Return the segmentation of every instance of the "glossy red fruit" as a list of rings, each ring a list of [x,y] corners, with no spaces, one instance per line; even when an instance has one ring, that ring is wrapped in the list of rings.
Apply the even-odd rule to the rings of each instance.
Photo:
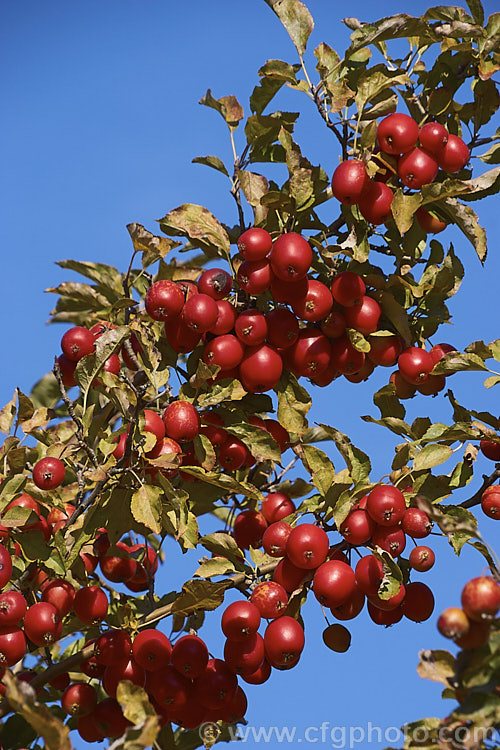
[[[25,636],[23,630],[16,626],[2,626],[0,629],[0,668],[5,667],[11,667],[19,661],[25,656],[27,646]]]
[[[76,592],[73,608],[75,613],[82,623],[87,624],[94,624],[99,622],[106,617],[108,609],[108,600],[105,592],[98,586],[86,586]]]
[[[320,387],[325,387],[329,385],[337,378],[342,374],[337,371],[334,363],[330,362],[327,367],[318,374],[310,378],[310,382]]]
[[[444,375],[435,375],[429,374],[426,380],[420,383],[417,387],[418,392],[424,395],[432,396],[436,395],[444,389],[446,385],[446,379]]]
[[[396,396],[400,399],[407,399],[411,398],[415,395],[416,391],[416,386],[409,383],[401,374],[398,369],[390,375],[389,382],[393,384],[395,388],[395,392]]]
[[[165,456],[165,465],[158,469],[152,466],[147,467],[146,470],[149,474],[153,482],[159,470],[163,476],[168,478],[176,475],[178,471],[178,466],[180,462],[179,456],[182,452],[182,448],[176,441],[166,436],[163,440],[158,441],[156,445],[147,455],[147,459],[156,459]],[[171,465],[167,468],[167,463]],[[170,461],[167,462],[167,456]]]
[[[47,602],[39,602],[29,607],[24,618],[24,630],[26,635],[32,643],[38,646],[48,646],[58,640],[62,631],[62,623],[61,618],[56,608],[51,604]]]
[[[128,545],[122,542],[117,542],[114,547],[110,547],[106,554],[100,557],[99,561],[102,573],[107,580],[117,583],[122,583],[131,579],[135,574],[137,570],[137,561],[130,556],[130,549]]]
[[[229,333],[233,330],[237,315],[235,307],[228,300],[218,300],[216,301],[218,312],[216,323],[208,331],[218,336]]]
[[[462,649],[466,650],[479,648],[487,642],[491,628],[491,623],[487,621],[478,622],[476,621],[470,620],[469,625],[469,630],[464,636],[454,639],[456,644]]]
[[[472,579],[466,583],[462,591],[461,598],[462,607],[469,619],[480,622],[492,620],[496,615],[500,608],[500,585],[493,578],[485,576],[480,576]]]
[[[441,123],[435,122],[428,122],[419,129],[419,142],[422,147],[436,156],[447,143],[449,135],[447,130]]]
[[[333,304],[333,298],[329,288],[320,281],[313,279],[307,279],[307,289],[306,294],[298,298],[292,302],[292,308],[295,314],[301,319],[311,323],[323,320],[329,313]]]
[[[316,568],[325,561],[329,550],[329,541],[326,532],[318,526],[309,523],[305,523],[294,528],[290,534],[287,542],[286,553],[290,561],[297,567],[309,570]]]
[[[303,629],[299,623],[293,618],[287,615],[281,617],[272,621],[267,627],[264,636],[264,641],[266,657],[269,663],[274,667],[281,669],[286,669],[295,666],[303,649],[305,642],[305,638]]]
[[[203,359],[206,364],[220,365],[222,371],[230,370],[238,366],[243,358],[244,354],[244,347],[237,337],[231,334],[226,334],[221,336],[217,336],[205,345],[203,352]]]
[[[406,506],[403,493],[395,487],[390,485],[380,485],[372,490],[368,495],[366,510],[371,517],[378,525],[387,526],[396,526],[402,521],[406,511]]]
[[[95,659],[100,665],[108,666],[119,663],[126,663],[129,659],[132,652],[132,640],[128,632],[122,629],[110,629],[105,631],[96,639],[95,646]]]
[[[0,544],[0,588],[4,588],[11,579],[13,567],[12,563],[12,559],[9,552],[3,544]]]
[[[87,329],[81,326],[74,326],[65,333],[61,340],[61,348],[63,353],[68,360],[76,362],[83,357],[93,353],[95,346],[95,339],[91,332]]]
[[[272,249],[272,239],[270,234],[264,229],[257,227],[252,227],[244,232],[239,238],[237,244],[239,253],[247,260],[252,261],[260,260],[266,257]]]
[[[331,607],[331,612],[334,617],[340,620],[344,621],[353,619],[358,616],[364,607],[365,599],[365,595],[356,583],[349,597],[342,603],[332,608]]]
[[[255,605],[259,611],[261,616],[266,619],[275,619],[283,615],[286,609],[288,602],[288,595],[284,587],[280,584],[274,581],[265,581],[258,584],[253,591],[250,600]]]
[[[228,433],[223,427],[223,421],[218,415],[212,412],[206,412],[202,417],[202,421],[208,423],[200,428],[200,433],[205,434],[216,449],[220,448],[228,439]]]
[[[194,635],[186,635],[177,640],[173,648],[172,655],[172,663],[175,669],[181,674],[193,680],[205,671],[209,658],[207,646],[203,640]]]
[[[402,352],[398,359],[398,365],[399,371],[403,378],[413,385],[418,385],[426,379],[434,367],[434,363],[429,353],[423,349],[416,347],[409,347]]]
[[[331,289],[334,300],[344,307],[349,307],[353,305],[358,304],[365,294],[366,288],[365,284],[361,276],[350,271],[345,271],[338,274],[334,279],[332,283]]]
[[[379,304],[373,299],[367,296],[363,296],[360,301],[344,310],[344,316],[346,321],[347,327],[356,329],[365,335],[369,335],[377,330],[382,311]]]
[[[246,390],[254,393],[267,391],[275,387],[280,379],[283,369],[283,360],[277,351],[272,347],[266,344],[262,344],[255,346],[250,346],[246,349],[239,367],[239,376],[242,383]]]
[[[413,538],[419,539],[427,537],[430,533],[433,527],[433,523],[425,512],[418,508],[407,508],[404,514],[402,522],[402,527],[405,533]]]
[[[500,442],[496,442],[487,440],[481,440],[480,443],[480,449],[484,456],[489,459],[496,462],[500,461]]]
[[[396,594],[392,595],[389,599],[383,599],[378,593],[368,597],[371,604],[380,609],[386,611],[390,611],[395,609],[400,606],[405,596],[406,591],[404,586],[402,583]]]
[[[240,721],[244,718],[248,705],[247,697],[241,687],[238,686],[234,695],[229,704],[221,709],[220,716],[223,721],[232,722]]]
[[[360,212],[367,222],[376,225],[386,222],[391,216],[391,206],[394,195],[390,187],[384,183],[380,182],[373,182],[367,192],[363,195],[358,204]]]
[[[264,419],[264,427],[271,435],[280,447],[281,453],[284,453],[290,446],[290,436],[286,429],[276,420],[272,419]]]
[[[198,280],[197,284],[199,292],[209,296],[216,300],[221,300],[230,294],[233,286],[233,281],[231,275],[223,269],[217,268],[212,268],[204,271]]]
[[[239,469],[244,466],[251,455],[244,443],[238,438],[229,435],[228,438],[219,450],[218,457],[218,461],[221,467],[228,471],[234,471]]]
[[[242,549],[256,548],[261,546],[262,542],[262,537],[268,525],[264,516],[259,511],[245,510],[237,515],[234,525],[233,534],[238,546]]]
[[[199,293],[191,297],[186,301],[182,310],[182,321],[187,327],[200,334],[204,333],[212,328],[216,323],[218,315],[218,308],[214,299],[210,296]]]
[[[257,309],[250,308],[242,311],[237,317],[234,326],[236,337],[246,346],[255,346],[261,344],[265,341],[267,334],[267,322],[263,313]]]
[[[274,241],[270,256],[271,266],[274,274],[279,278],[285,281],[296,281],[305,277],[309,269],[312,262],[313,256],[312,250],[307,240],[297,233],[290,232],[281,235]]]
[[[405,597],[401,606],[404,616],[415,622],[422,622],[430,618],[434,609],[434,597],[431,590],[426,584],[419,582],[412,582],[407,585]]]
[[[262,636],[258,633],[254,633],[243,641],[227,640],[224,646],[224,661],[231,670],[238,674],[251,674],[261,667],[263,663],[265,654],[264,649],[264,642]]]
[[[333,195],[342,203],[348,205],[352,205],[357,203],[370,184],[370,179],[366,171],[365,165],[361,160],[355,159],[350,159],[341,163],[334,171],[331,184]]]
[[[222,616],[221,623],[222,630],[224,634],[228,639],[236,641],[243,641],[256,633],[260,625],[261,617],[259,610],[254,604],[246,600],[239,600],[228,605],[224,611]]]
[[[500,487],[495,485],[488,489],[496,491],[484,492],[481,499],[481,507],[485,515],[495,520],[500,519]]]
[[[135,637],[131,646],[133,658],[138,665],[148,672],[155,672],[163,669],[169,664],[172,653],[172,647],[170,642],[166,635],[160,631],[152,628],[140,631]]]
[[[276,492],[272,493],[268,493],[262,502],[261,511],[268,523],[271,524],[281,520],[295,511],[296,509],[295,503],[284,493],[280,492]]]
[[[400,555],[404,550],[406,544],[406,540],[404,532],[400,527],[394,526],[377,526],[372,535],[372,543],[377,546],[390,553],[394,558]]]
[[[315,596],[321,604],[332,608],[337,606],[348,600],[354,591],[355,585],[355,574],[351,567],[347,564],[338,560],[328,560],[321,565],[316,571],[313,580],[313,591]]]
[[[372,362],[377,366],[390,367],[394,366],[397,362],[398,358],[402,351],[403,343],[400,337],[395,334],[390,336],[371,336],[369,340],[371,348],[367,355]]]
[[[410,564],[413,569],[419,572],[426,572],[433,567],[435,560],[435,555],[432,549],[424,545],[417,546],[410,552],[409,559]]]
[[[434,363],[435,364],[442,359],[449,353],[458,351],[454,346],[446,343],[442,343],[433,346],[430,350],[429,353]]]
[[[25,597],[19,592],[12,590],[0,594],[0,628],[13,626],[18,624],[23,618],[27,608],[27,603]]]
[[[323,632],[322,636],[324,644],[331,650],[338,653],[344,653],[349,649],[351,641],[351,635],[349,631],[346,627],[339,624],[331,624]]]
[[[459,137],[453,134],[449,134],[447,143],[439,152],[437,156],[439,167],[445,171],[452,174],[458,172],[466,166],[470,158],[470,153],[469,149],[463,140]]]
[[[103,371],[117,376],[120,372],[121,368],[121,362],[117,354],[112,354],[104,363],[102,370]],[[101,381],[97,378],[91,383],[95,386],[102,385]]]
[[[393,113],[383,119],[380,123],[377,130],[377,139],[380,149],[385,153],[393,155],[403,154],[411,150],[416,145],[419,135],[419,131],[418,124],[410,116],[403,113]]]
[[[421,148],[416,147],[399,158],[398,166],[398,173],[403,183],[411,189],[419,190],[422,186],[433,182],[438,172],[438,165],[437,161],[433,155]]]
[[[58,364],[61,374],[62,382],[67,389],[76,385],[76,380],[74,376],[75,371],[77,363],[68,359],[63,353],[57,359]]]
[[[203,673],[196,678],[193,685],[194,688],[193,693],[194,698],[209,709],[218,710],[230,703],[237,690],[237,677],[221,659],[210,659]]]
[[[75,590],[71,583],[64,579],[53,579],[42,585],[42,592],[41,601],[51,603],[58,612],[61,619],[72,610],[75,594]]]
[[[463,610],[457,607],[449,607],[442,612],[437,621],[437,628],[441,635],[447,638],[455,640],[464,636],[468,633],[470,626],[470,622],[467,616]]]
[[[246,683],[251,684],[259,685],[265,683],[269,678],[271,674],[271,666],[265,658],[262,666],[252,674],[248,674],[242,675],[242,678]]]
[[[94,687],[85,683],[73,683],[66,688],[61,698],[61,704],[64,710],[71,716],[86,716],[93,712],[97,705],[97,694]]]
[[[283,521],[279,521],[277,522],[271,523],[264,533],[262,539],[262,544],[265,552],[275,558],[283,557],[286,553],[286,544],[292,528],[289,524]]]
[[[165,430],[165,434],[170,438],[180,443],[192,441],[198,435],[200,428],[200,419],[197,410],[191,403],[180,400],[178,400],[169,404],[163,415],[163,422]]]
[[[296,567],[286,556],[284,559],[279,562],[272,576],[273,580],[281,584],[289,594],[291,593],[300,588],[301,588],[305,581],[310,577],[310,573],[306,569]]]
[[[251,295],[259,295],[266,291],[271,285],[274,275],[270,262],[266,257],[264,259],[252,261],[246,260],[239,267],[237,273],[237,281],[241,289]]]
[[[293,346],[286,350],[288,354],[290,363],[294,372],[300,376],[309,377],[311,378],[323,372],[329,364],[331,356],[331,344],[327,337],[316,328],[312,326],[307,326],[299,332],[299,336],[296,342]]]
[[[446,222],[442,221],[430,213],[421,206],[416,212],[416,216],[419,226],[424,232],[434,234],[439,233],[445,229],[447,225]]]
[[[164,422],[159,414],[151,410],[145,408],[144,412],[144,416],[145,422],[144,431],[149,432],[155,435],[157,442],[165,437],[165,427]]]
[[[391,610],[383,610],[377,607],[370,601],[367,601],[367,607],[368,613],[372,621],[376,624],[388,627],[402,620],[403,614],[401,606]]]
[[[307,284],[308,278],[306,276],[296,281],[286,281],[274,276],[270,288],[271,294],[274,300],[279,303],[284,303],[291,304],[297,299],[304,296],[307,292]]]
[[[283,307],[278,307],[267,312],[265,316],[267,324],[267,340],[274,348],[287,348],[293,345],[297,339],[299,334],[299,326],[296,316],[290,311]]]
[[[161,280],[152,284],[146,293],[145,302],[146,311],[154,320],[161,321],[166,321],[170,319],[175,318],[180,314],[184,306],[185,298],[181,287],[171,280]]]
[[[130,723],[124,716],[119,703],[113,698],[109,698],[100,702],[92,713],[87,717],[83,717],[77,721],[79,724],[89,718],[93,720],[95,728],[100,732],[102,737],[117,738],[123,734]]]
[[[165,336],[169,344],[176,353],[185,353],[193,351],[200,342],[202,337],[200,332],[187,326],[181,318],[165,322]]]
[[[106,669],[102,679],[102,683],[104,688],[110,697],[115,697],[119,681],[126,680],[140,687],[144,687],[146,680],[146,671],[134,661],[131,656],[128,660],[122,662],[114,663],[106,667]]]
[[[357,509],[351,511],[341,525],[339,530],[342,536],[351,544],[356,546],[364,544],[370,539],[375,528],[375,523],[364,509]]]
[[[323,333],[330,338],[338,338],[344,334],[346,327],[346,319],[340,312],[333,310],[323,321],[322,319],[320,326]]]
[[[50,680],[49,683],[54,689],[59,691],[63,691],[67,688],[70,683],[69,674],[66,672],[60,674],[56,677]]]
[[[364,362],[361,368],[355,373],[344,374],[344,376],[349,382],[354,383],[360,383],[366,381],[373,372],[375,368],[374,364],[365,356]]]
[[[362,368],[365,362],[365,354],[355,349],[348,337],[344,335],[331,341],[331,358],[330,362],[333,368],[341,374],[350,375],[358,373]]]

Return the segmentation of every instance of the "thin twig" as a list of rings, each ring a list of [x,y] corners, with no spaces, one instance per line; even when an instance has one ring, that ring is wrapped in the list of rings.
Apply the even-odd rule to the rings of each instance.
[[[479,490],[471,497],[463,502],[459,504],[459,507],[468,508],[473,507],[481,503],[482,495],[487,488],[495,483],[500,477],[500,464],[496,464],[497,467],[493,473],[489,476],[483,475],[483,483]]]
[[[69,415],[75,424],[77,429],[77,433],[76,435],[79,445],[84,449],[93,465],[97,468],[99,463],[95,453],[92,448],[88,445],[84,439],[83,428],[83,424],[75,412],[74,407],[68,396],[63,382],[61,369],[57,358],[55,358],[53,370],[55,376],[57,380],[62,400],[66,407]]]

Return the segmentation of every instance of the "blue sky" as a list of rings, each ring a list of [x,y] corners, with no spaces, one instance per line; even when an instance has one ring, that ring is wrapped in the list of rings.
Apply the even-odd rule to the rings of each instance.
[[[2,4],[0,30],[3,146],[0,179],[2,227],[2,267],[0,290],[3,313],[3,366],[0,371],[0,400],[5,404],[18,384],[25,392],[51,365],[64,329],[44,324],[56,299],[43,290],[69,278],[53,262],[65,258],[100,261],[125,269],[132,249],[125,225],[136,220],[155,232],[155,220],[183,202],[201,203],[230,225],[238,218],[223,176],[190,161],[197,155],[216,154],[230,163],[230,149],[226,126],[216,113],[196,104],[209,86],[216,97],[234,93],[249,114],[248,98],[258,79],[257,70],[269,57],[295,62],[295,50],[277,19],[262,0],[173,3],[151,0],[141,3],[130,0],[76,3],[7,0]],[[435,619],[421,625],[404,622],[386,631],[370,623],[365,611],[352,625],[353,645],[347,655],[332,654],[321,643],[323,621],[317,604],[309,601],[305,608],[307,647],[297,669],[275,674],[266,685],[248,688],[249,706],[247,718],[251,726],[298,726],[294,747],[306,726],[367,726],[369,721],[385,729],[425,715],[445,715],[453,704],[439,702],[439,688],[416,677],[418,649],[448,647],[435,628]],[[474,339],[498,339],[497,286],[500,264],[497,248],[498,216],[495,197],[477,207],[490,238],[490,257],[482,270],[470,245],[451,229],[448,234],[468,271],[458,298],[452,304],[453,326],[435,339],[449,341],[461,348]],[[360,386],[338,381],[327,390],[315,389],[311,421],[325,420],[349,434],[372,457],[376,477],[388,473],[394,442],[378,428],[361,422],[358,415],[375,413],[370,396],[386,381],[386,371]],[[339,21],[346,14],[373,21],[379,9],[386,15],[402,11],[416,15],[425,11],[427,3],[386,1],[383,7],[359,0],[347,8],[322,0],[307,3],[316,21],[308,55],[310,69],[314,70],[313,46],[324,40],[341,52],[348,44],[348,31]],[[436,538],[437,565],[424,578],[436,593],[436,612],[458,602],[461,588],[468,578],[480,574],[484,566],[477,553],[465,553],[458,562],[445,541]],[[331,174],[338,161],[338,147],[305,98],[287,91],[278,98],[279,107],[305,112],[296,133],[305,154]],[[496,411],[497,393],[483,391],[481,376],[455,375],[452,386],[465,405]],[[190,576],[196,565],[196,555],[181,558],[171,544],[158,586],[168,591]],[[421,397],[410,403],[409,412],[447,420],[450,415],[442,396],[432,400]],[[207,638],[214,653],[222,653],[218,612],[208,617]],[[498,533],[493,522],[480,520],[486,538],[495,541]],[[490,467],[482,458],[477,477]],[[497,9],[493,0],[487,0],[486,13]],[[373,748],[391,745],[390,737]]]

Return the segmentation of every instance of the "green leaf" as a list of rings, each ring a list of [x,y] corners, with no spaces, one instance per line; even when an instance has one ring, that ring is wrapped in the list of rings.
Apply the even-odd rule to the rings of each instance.
[[[216,453],[210,441],[207,436],[200,433],[193,439],[193,445],[197,459],[203,468],[209,470],[213,469],[216,463]]]
[[[417,667],[417,671],[420,677],[431,680],[435,682],[439,682],[447,687],[450,685],[450,679],[454,679],[457,667],[455,658],[450,652],[443,650],[435,650],[433,651],[428,650],[419,652],[420,661]]]
[[[258,488],[248,482],[238,481],[228,474],[223,474],[218,471],[206,471],[200,467],[182,467],[183,472],[191,475],[203,481],[225,490],[228,494],[232,493],[241,494],[252,499],[262,500],[262,494]]]
[[[160,723],[157,713],[149,701],[148,696],[144,689],[127,680],[123,680],[118,683],[116,698],[120,704],[124,715],[134,726],[127,729],[123,738],[113,745],[113,750],[120,748],[124,750],[136,750],[153,746],[160,730]]]
[[[199,247],[210,256],[210,249],[215,247],[215,256],[219,255],[227,258],[229,254],[230,243],[229,238],[225,230],[217,219],[209,210],[202,206],[194,204],[184,204],[171,211],[160,220],[160,228],[166,234],[172,236],[186,236],[194,246]]]
[[[405,195],[400,187],[395,192],[391,207],[391,211],[398,229],[402,235],[409,230],[413,223],[415,213],[423,202],[420,193],[413,195]]]
[[[252,111],[258,115],[261,115],[266,107],[285,83],[284,79],[273,78],[269,77],[264,77],[257,86],[255,86],[250,97],[250,107]],[[267,161],[273,161],[273,159],[263,159]]]
[[[364,482],[369,476],[371,469],[371,463],[369,457],[357,447],[352,444],[348,436],[334,428],[327,425],[321,424],[320,426],[332,437],[338,450],[344,459],[351,475],[356,484]]]
[[[246,170],[239,170],[238,175],[241,189],[247,201],[252,207],[254,211],[254,217],[255,223],[260,223],[267,217],[267,208],[261,204],[261,198],[269,192],[269,184],[267,178],[262,175]]]
[[[477,215],[470,207],[458,202],[455,198],[448,198],[443,201],[443,211],[450,220],[456,223],[474,247],[480,261],[484,264],[487,255],[486,234],[485,230],[481,226]]]
[[[306,49],[308,39],[314,27],[314,22],[312,17],[306,6],[298,0],[264,0],[278,17],[288,33],[299,54],[303,55]]]
[[[259,427],[249,424],[239,423],[241,424],[234,424],[226,425],[227,432],[237,437],[242,440],[257,461],[271,460],[280,463],[281,461],[281,452],[278,444],[270,434],[270,433]]]
[[[180,243],[170,240],[166,238],[154,235],[143,226],[137,223],[131,223],[126,226],[132,240],[135,252],[142,254],[142,267],[147,268],[161,258],[164,259],[170,250],[178,246]]]
[[[449,375],[461,371],[489,371],[481,358],[477,354],[469,353],[451,352],[437,362],[431,374],[436,374]]]
[[[229,177],[227,169],[222,161],[219,157],[210,155],[192,158],[192,163],[197,163],[205,165],[210,167],[220,172]]]
[[[247,394],[240,381],[236,379],[222,379],[212,385],[208,391],[199,395],[197,401],[199,406],[203,408],[215,406],[225,401],[241,401]]]
[[[228,575],[236,571],[234,564],[230,561],[221,557],[215,557],[202,563],[196,570],[194,574],[195,576],[203,578],[208,578],[221,575]]]
[[[239,564],[244,560],[244,556],[233,537],[229,534],[224,532],[214,532],[214,533],[201,537],[199,541],[201,545],[215,556],[226,558],[233,563]]]
[[[52,371],[45,375],[38,381],[34,385],[30,393],[30,397],[35,407],[40,407],[44,406],[48,408],[53,408],[60,401],[61,397],[58,383],[56,378]]]
[[[45,705],[36,701],[33,689],[28,686],[30,685],[17,680],[8,669],[2,678],[6,688],[6,696],[11,708],[22,716],[36,731],[39,737],[43,738],[47,750],[71,750],[72,746],[69,736],[69,727],[64,725]]]
[[[395,395],[395,389],[394,384],[390,383],[381,388],[374,394],[373,399],[374,404],[379,408],[382,418],[392,416],[395,418],[403,420],[406,414],[406,411],[404,406]]]
[[[86,410],[88,395],[95,379],[109,357],[117,351],[125,340],[129,337],[130,331],[128,326],[118,326],[116,329],[108,330],[97,339],[95,345],[96,349],[95,353],[84,357],[78,362],[75,371],[75,378],[80,386],[82,392],[84,405],[82,410]]]
[[[132,496],[130,509],[135,521],[142,524],[151,530],[154,534],[160,534],[162,529],[161,524],[161,519],[162,505],[161,498],[162,492],[161,488],[150,485],[142,485]]]
[[[17,389],[16,389],[11,400],[0,410],[0,431],[5,434],[9,435],[17,413]]]
[[[376,97],[383,91],[398,85],[408,83],[408,78],[406,74],[402,74],[396,71],[388,71],[386,66],[379,64],[363,72],[358,80],[355,101],[359,113],[361,113],[368,101]]]
[[[258,75],[262,77],[267,77],[296,85],[297,83],[296,72],[300,69],[300,65],[293,65],[277,59],[270,59],[258,71]]]
[[[304,434],[308,427],[306,416],[311,407],[312,403],[310,396],[306,389],[299,384],[296,377],[286,369],[276,387],[276,391],[278,395],[278,420],[283,427],[290,432],[298,434],[299,436]]]
[[[321,43],[315,48],[314,53],[317,59],[316,69],[327,90],[330,91],[330,87],[335,84],[338,79],[338,72],[340,65],[340,58],[336,51],[326,43]]]
[[[199,610],[208,611],[214,610],[221,605],[224,599],[225,590],[233,584],[230,580],[214,582],[203,580],[189,580],[182,586],[182,592],[175,600],[172,604],[171,610],[172,614],[176,613],[186,615]]]
[[[381,599],[387,600],[398,593],[401,587],[403,580],[403,575],[400,568],[388,552],[384,551],[380,548],[376,548],[373,555],[382,562],[384,575],[377,592]]]
[[[321,495],[325,496],[333,483],[335,474],[335,468],[328,456],[321,450],[315,446],[305,445],[301,445],[297,450],[307,471],[310,473],[314,485],[319,491]]]
[[[217,100],[213,97],[210,89],[208,89],[205,95],[200,99],[199,103],[203,105],[214,109],[219,112],[226,122],[231,128],[236,128],[238,124],[244,117],[244,112],[242,107],[237,100],[235,96],[231,95],[223,97]]]
[[[374,296],[381,306],[383,313],[394,326],[403,339],[408,346],[413,340],[409,327],[407,311],[399,303],[391,292],[384,291]]]
[[[487,378],[484,382],[484,387],[488,389],[500,383],[500,375],[495,375]]]
[[[431,468],[447,461],[453,453],[452,449],[450,446],[439,444],[428,444],[418,453],[413,462],[413,470],[418,471]]]

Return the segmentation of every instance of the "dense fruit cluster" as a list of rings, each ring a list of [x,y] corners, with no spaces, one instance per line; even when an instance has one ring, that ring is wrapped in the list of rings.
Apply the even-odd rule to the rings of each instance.
[[[435,181],[440,168],[445,173],[455,174],[464,168],[470,158],[470,150],[461,138],[448,132],[440,122],[429,122],[420,127],[412,117],[403,113],[392,113],[382,120],[377,129],[378,150],[370,156],[376,170],[373,180],[369,175],[365,162],[360,159],[348,159],[337,167],[332,178],[332,192],[341,203],[348,205],[357,205],[364,219],[374,225],[385,223],[392,217],[391,208],[395,189],[400,185],[415,191]],[[447,225],[422,207],[415,214],[422,230],[427,233],[435,233],[443,230]]]
[[[438,618],[437,625],[439,631],[445,638],[452,639],[461,649],[470,649],[479,648],[487,642],[493,621],[500,608],[500,584],[492,577],[482,576],[469,580],[462,590],[461,599],[462,607],[451,607],[444,610]]]

